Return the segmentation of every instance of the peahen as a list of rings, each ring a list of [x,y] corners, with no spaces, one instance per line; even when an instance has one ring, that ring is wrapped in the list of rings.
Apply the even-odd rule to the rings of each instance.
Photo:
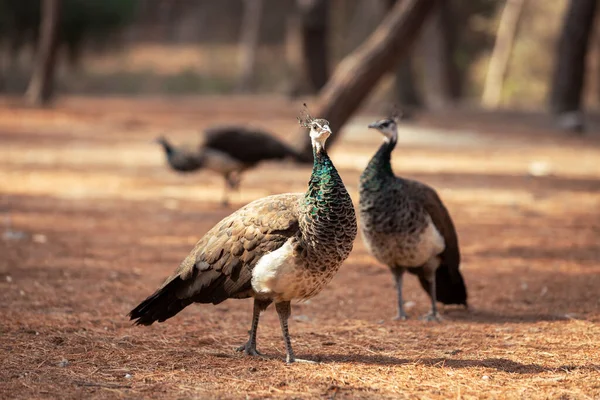
[[[242,126],[235,126],[218,126],[207,129],[204,133],[203,140],[196,150],[175,146],[162,136],[156,140],[162,146],[169,164],[171,168],[179,172],[189,172],[199,170],[204,168],[219,173],[225,180],[225,188],[222,200],[222,205],[227,205],[229,201],[229,191],[239,189],[240,180],[243,172],[254,167],[262,161],[290,159],[296,162],[305,162],[301,155],[291,147],[270,134],[261,130]]]
[[[252,202],[222,220],[203,236],[172,276],[168,278],[158,290],[132,310],[128,316],[138,324],[146,325],[167,320],[192,303],[207,303],[218,304],[230,298],[254,298],[253,317],[248,341],[237,349],[249,355],[260,355],[256,348],[256,334],[260,313],[274,302],[280,321],[287,353],[286,362],[302,361],[295,358],[288,331],[288,320],[291,310],[290,301],[311,298],[321,291],[332,278],[351,251],[357,232],[355,212],[351,199],[323,145],[331,132],[327,120],[312,118],[306,113],[300,124],[310,129],[314,155],[313,168],[306,193],[292,193],[269,196]]]
[[[360,230],[366,247],[376,259],[390,268],[395,278],[397,291],[398,311],[397,319],[406,319],[407,315],[404,308],[402,289],[403,274],[407,272],[417,275],[422,286],[431,298],[431,312],[425,317],[429,320],[439,319],[436,300],[446,304],[461,304],[467,306],[467,293],[464,280],[459,269],[460,261],[460,254],[457,234],[450,215],[434,189],[420,182],[395,176],[390,163],[391,154],[397,142],[398,132],[397,127],[398,119],[383,119],[368,126],[384,134],[384,142],[368,164],[360,178],[359,199]]]

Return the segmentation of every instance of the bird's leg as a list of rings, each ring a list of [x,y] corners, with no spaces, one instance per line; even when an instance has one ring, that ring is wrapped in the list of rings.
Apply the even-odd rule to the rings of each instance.
[[[282,333],[286,348],[286,362],[291,363],[295,362],[295,358],[290,339],[289,335],[288,326],[288,320],[291,313],[291,306],[289,301],[285,302],[280,302],[275,304],[276,310],[278,314],[280,321]]]
[[[230,186],[231,190],[237,192],[235,193],[239,193],[240,182],[241,180],[241,176],[239,172],[233,172],[230,176]]]
[[[427,321],[435,321],[440,322],[442,318],[441,317],[438,312],[437,306],[436,291],[436,276],[435,272],[439,263],[439,259],[436,257],[425,265],[425,269],[426,277],[431,284],[430,287],[431,309],[429,313],[423,316],[423,319]]]
[[[232,190],[237,192],[239,190],[240,178],[235,172],[231,171],[225,175],[225,185],[223,197],[222,201],[222,205],[225,207],[229,206],[229,194]]]
[[[231,171],[224,176],[225,180],[225,183],[221,204],[224,208],[229,206],[229,189],[233,187]]]
[[[403,297],[402,292],[403,280],[403,276],[405,272],[405,268],[401,267],[396,267],[391,269],[394,276],[397,291],[398,313],[394,320],[406,320],[408,317],[405,311]]]
[[[314,361],[304,360],[295,358],[290,339],[288,328],[288,320],[291,314],[291,306],[289,300],[284,302],[280,302],[275,304],[276,310],[278,314],[280,320],[281,328],[286,348],[286,362],[289,364],[296,362],[316,363]]]
[[[263,356],[256,348],[256,336],[260,313],[266,309],[270,305],[272,301],[270,300],[261,300],[255,299],[254,302],[252,323],[248,341],[243,345],[237,348],[236,351],[241,352],[243,351],[246,355],[257,356]]]

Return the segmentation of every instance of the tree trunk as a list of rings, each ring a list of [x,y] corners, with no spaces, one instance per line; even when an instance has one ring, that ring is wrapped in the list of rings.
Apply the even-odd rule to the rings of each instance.
[[[440,1],[440,6],[433,12],[431,17],[425,25],[420,42],[420,48],[423,59],[424,78],[423,83],[424,99],[427,106],[432,109],[442,109],[451,105],[458,96],[460,88],[458,71],[453,59],[455,42],[454,37],[455,35],[450,5],[450,0]]]
[[[339,130],[357,109],[385,73],[390,71],[408,52],[426,18],[439,2],[445,0],[403,0],[394,6],[379,26],[359,48],[342,60],[332,77],[320,93],[317,107],[311,108],[314,117],[327,119],[334,133],[328,142],[330,146],[340,137]],[[312,160],[312,149],[310,141],[305,129],[301,129],[299,148],[307,160]]]
[[[287,43],[288,67],[292,76],[291,92],[292,96],[302,94],[318,92],[327,82],[329,77],[328,66],[328,51],[327,47],[330,0],[296,0],[295,15],[290,16],[288,23]]]
[[[550,99],[550,107],[552,112],[558,114],[581,110],[582,91],[584,83],[585,67],[589,39],[592,29],[597,6],[597,0],[571,0],[566,10],[562,30],[557,49]]]
[[[499,22],[494,48],[489,61],[488,69],[483,91],[482,102],[485,107],[492,108],[499,108],[502,98],[502,91],[508,68],[516,36],[518,31],[522,13],[526,0],[507,0]]]
[[[286,66],[287,90],[289,97],[294,98],[301,94],[309,91],[304,72],[302,69],[303,62],[301,52],[301,43],[300,20],[298,13],[295,10],[287,15],[286,27],[285,50]]]
[[[5,76],[6,76],[8,72],[9,62],[8,64],[9,57],[7,49],[1,44],[3,44],[0,40],[0,92],[3,92],[5,89],[5,82],[6,84]]]
[[[38,106],[49,103],[53,96],[54,92],[54,74],[58,48],[58,27],[60,18],[61,0],[43,0],[41,3],[42,8],[41,12],[40,35],[38,43],[37,57],[32,76],[26,95],[27,100],[30,104]]]
[[[395,74],[395,89],[396,99],[400,106],[405,107],[421,107],[423,103],[417,85],[414,67],[414,51],[410,51],[398,64]],[[383,5],[387,11],[392,8],[398,0],[383,0]]]
[[[376,28],[393,4],[389,4],[385,2],[370,0],[354,0],[351,2],[345,1],[352,5],[351,12],[344,24],[343,31],[343,51],[342,55],[345,55],[353,51],[365,41],[368,37]]]
[[[408,54],[404,59],[400,61],[396,70],[395,83],[396,97],[399,104],[404,107],[422,107],[422,101],[417,88],[413,62],[413,54]]]
[[[237,89],[241,92],[246,92],[252,89],[256,66],[256,62],[259,40],[261,16],[264,2],[261,0],[245,0],[245,7],[241,31],[239,55],[240,72]]]
[[[328,30],[329,10],[329,0],[299,0],[302,30],[302,46],[304,65],[309,80],[315,92],[320,90],[327,82],[329,77],[328,68],[327,34]]]

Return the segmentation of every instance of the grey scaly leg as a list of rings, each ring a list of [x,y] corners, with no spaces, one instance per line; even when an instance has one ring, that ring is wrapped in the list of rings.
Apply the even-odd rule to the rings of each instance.
[[[394,320],[405,320],[408,318],[405,311],[403,297],[402,292],[403,280],[403,276],[405,272],[405,268],[399,267],[395,267],[397,268],[392,268],[392,272],[394,275],[396,286],[397,291],[398,313]]]
[[[233,193],[239,202],[240,198],[240,190],[241,174],[238,172],[234,172],[232,176],[231,185],[230,187],[231,189],[230,193]]]
[[[437,306],[436,291],[436,279],[435,272],[439,263],[439,259],[436,257],[430,261],[425,265],[428,281],[431,282],[430,288],[431,308],[430,312],[422,317],[423,319],[429,321],[435,321],[440,322],[442,318],[441,317],[438,312]]]
[[[436,284],[435,273],[431,279],[431,290],[430,294],[431,300],[431,309],[429,313],[424,316],[424,319],[428,321],[436,321],[440,322],[441,321],[441,317],[438,312],[437,308],[436,291]]]
[[[232,192],[239,193],[239,187],[241,179],[239,175],[234,172],[230,172],[225,175],[225,184],[223,196],[222,201],[222,206],[230,206],[230,197]]]
[[[224,207],[226,207],[229,205],[228,192],[230,184],[229,181],[229,174],[225,176],[225,182],[224,189],[221,201],[221,205]]]
[[[223,189],[223,196],[221,199],[221,206],[225,207],[229,206],[229,191],[232,186],[231,182],[232,176],[231,177],[231,172],[230,172],[225,175],[225,186]]]
[[[248,341],[243,345],[237,348],[236,351],[240,352],[244,351],[245,355],[258,356],[264,356],[256,350],[256,336],[260,313],[266,309],[270,305],[272,301],[270,300],[261,300],[255,299],[254,302],[252,323]]]
[[[296,362],[315,363],[314,361],[304,360],[295,358],[290,339],[288,328],[288,320],[291,314],[291,306],[289,301],[277,303],[276,302],[275,306],[280,320],[281,328],[286,348],[286,362],[289,364]]]

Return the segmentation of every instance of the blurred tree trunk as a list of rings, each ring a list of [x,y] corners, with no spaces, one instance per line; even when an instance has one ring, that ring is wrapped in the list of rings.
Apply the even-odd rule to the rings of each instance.
[[[257,54],[259,41],[261,16],[264,2],[261,0],[245,0],[245,6],[241,31],[239,54],[240,73],[237,87],[237,91],[244,92],[251,90],[253,83],[253,79],[255,75]]]
[[[395,83],[396,98],[399,104],[404,107],[421,107],[423,103],[416,84],[416,78],[414,68],[414,61],[412,51],[411,54],[407,54],[405,58],[401,60],[396,70]]]
[[[439,1],[439,7],[434,11],[424,27],[420,43],[420,49],[423,59],[422,63],[424,74],[423,86],[424,100],[428,107],[434,109],[443,109],[454,103],[460,92],[460,86],[458,69],[454,61],[455,39],[456,35],[450,0]]]
[[[300,25],[299,17],[296,11],[294,10],[287,15],[286,27],[285,50],[286,66],[287,90],[289,96],[293,98],[304,92],[308,92],[307,87],[304,83],[307,79],[303,78],[304,73],[302,70],[302,57],[300,53],[301,44]]]
[[[332,77],[320,93],[318,104],[312,111],[314,117],[327,119],[334,133],[327,143],[332,144],[340,137],[340,129],[356,110],[371,91],[383,75],[393,69],[400,60],[407,55],[420,30],[428,15],[434,10],[436,5],[445,0],[403,0],[395,5],[378,27],[361,46],[342,60]],[[299,148],[308,160],[312,160],[312,150],[310,139],[306,133],[305,129],[301,129]]]
[[[329,77],[328,63],[327,39],[329,12],[329,0],[298,0],[301,15],[302,31],[302,46],[304,65],[308,77],[313,89],[318,92],[326,83]]]
[[[0,92],[5,91],[6,76],[8,73],[9,66],[8,59],[8,52],[2,42],[1,40],[0,43]]]
[[[343,56],[353,51],[364,42],[369,35],[373,32],[384,17],[387,12],[393,5],[393,1],[389,4],[390,0],[383,1],[385,2],[370,0],[355,0],[347,3],[353,6],[345,22],[343,32]]]
[[[502,99],[502,91],[514,45],[515,39],[518,31],[522,13],[526,0],[507,0],[499,22],[494,48],[490,58],[482,97],[482,102],[485,107],[495,108],[499,107]]]
[[[329,55],[327,47],[330,0],[296,0],[295,14],[290,17],[288,23],[288,66],[292,76],[291,93],[292,97],[299,94],[318,92],[327,82],[329,77],[328,64]]]
[[[588,43],[592,29],[597,6],[597,0],[571,0],[566,10],[562,30],[557,49],[550,99],[550,107],[552,112],[558,114],[573,111],[581,110],[581,101],[585,75],[586,58],[588,51]]]
[[[54,76],[58,47],[58,27],[60,19],[61,0],[44,0],[40,3],[42,7],[41,11],[40,34],[35,64],[32,77],[26,95],[27,101],[33,105],[43,105],[49,103],[53,96],[54,92]]]
[[[416,84],[416,78],[414,68],[414,51],[411,50],[399,63],[395,75],[395,86],[396,98],[399,104],[404,107],[422,107],[422,99]],[[395,5],[398,0],[383,0],[385,7],[389,10]]]

